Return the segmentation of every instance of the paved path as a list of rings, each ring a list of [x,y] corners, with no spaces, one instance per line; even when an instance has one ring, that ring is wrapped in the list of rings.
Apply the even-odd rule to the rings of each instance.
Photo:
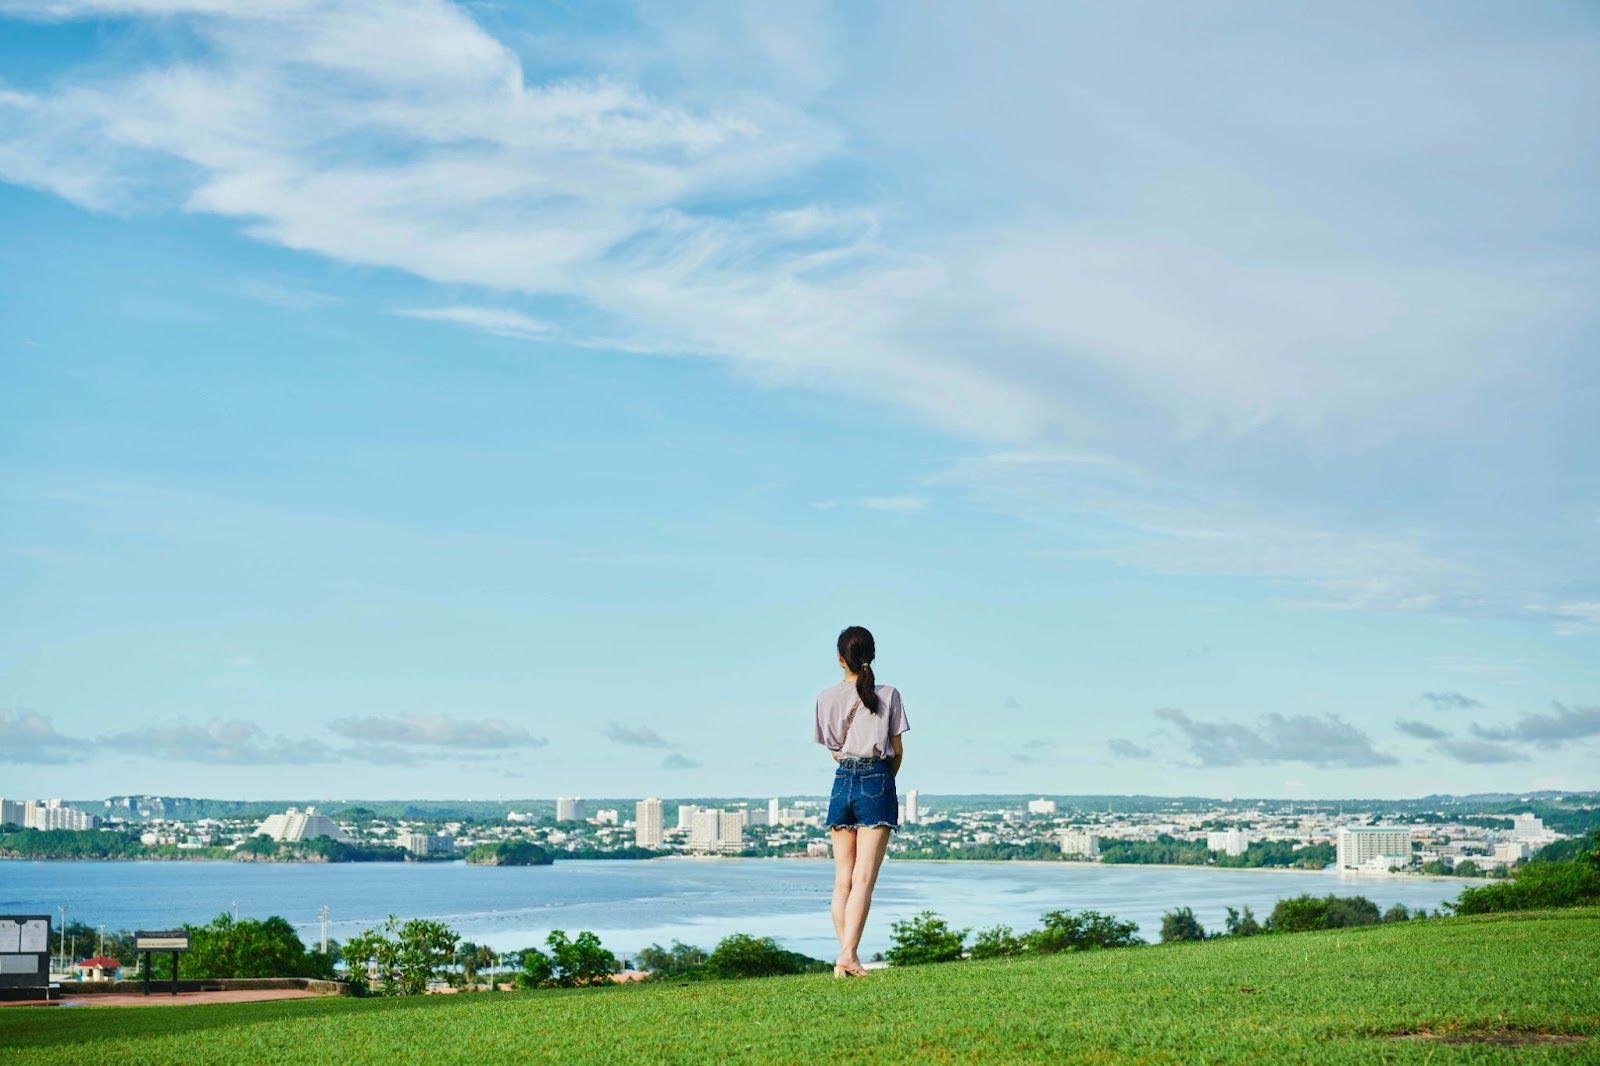
[[[153,989],[149,997],[136,993],[110,993],[63,996],[54,1002],[60,1006],[114,1007],[177,1006],[217,1003],[235,1003],[312,998],[327,998],[313,992],[295,989],[186,992],[173,996],[168,993],[158,993]],[[45,1005],[42,1001],[7,1004],[16,1006]]]

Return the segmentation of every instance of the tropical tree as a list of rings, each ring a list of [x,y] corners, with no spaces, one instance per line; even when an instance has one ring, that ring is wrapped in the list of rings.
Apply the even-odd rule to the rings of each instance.
[[[179,955],[179,973],[182,979],[296,977],[329,979],[333,978],[333,958],[307,949],[285,918],[275,916],[260,920],[248,918],[236,920],[225,911],[205,926],[183,926],[190,936],[190,950]]]
[[[1094,911],[1073,912],[1051,911],[1042,916],[1043,927],[1026,935],[1026,940],[1031,949],[1043,953],[1134,946],[1145,942],[1137,935],[1138,923],[1118,921],[1114,916]]]
[[[460,939],[458,934],[443,923],[428,919],[415,918],[402,923],[392,914],[382,926],[368,930],[344,943],[343,954],[352,974],[352,982],[384,995],[416,995],[425,992],[428,982],[448,971]]]
[[[954,930],[933,911],[925,911],[909,919],[892,923],[891,934],[893,945],[886,954],[889,961],[896,966],[924,964],[957,960],[961,957],[968,929]]]
[[[684,977],[697,970],[706,962],[708,955],[703,949],[674,940],[670,948],[664,948],[654,943],[639,951],[635,960],[639,968],[650,972],[655,979]]]
[[[569,939],[563,930],[554,930],[548,935],[546,943],[549,948],[553,983],[565,987],[606,984],[616,967],[616,960],[612,953],[604,949],[597,935],[588,931],[580,932],[575,940]]]
[[[771,937],[758,938],[743,934],[735,933],[723,939],[705,961],[706,975],[716,978],[748,978],[812,972],[829,969],[828,965],[801,954],[784,949]]]
[[[1206,939],[1206,932],[1189,907],[1182,907],[1164,913],[1160,933],[1160,939],[1162,943],[1190,941],[1202,941]]]

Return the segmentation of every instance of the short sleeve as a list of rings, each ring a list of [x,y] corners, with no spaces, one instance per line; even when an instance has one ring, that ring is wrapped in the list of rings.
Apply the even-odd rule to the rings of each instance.
[[[815,725],[814,738],[816,743],[826,746],[827,740],[824,731],[822,717],[822,706],[820,698],[816,701],[815,714]]]
[[[893,689],[892,693],[888,723],[888,736],[893,737],[909,730],[909,725],[898,689]]]

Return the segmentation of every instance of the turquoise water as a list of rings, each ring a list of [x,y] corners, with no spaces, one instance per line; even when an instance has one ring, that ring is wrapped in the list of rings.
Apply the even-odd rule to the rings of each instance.
[[[202,923],[237,904],[242,917],[284,916],[309,943],[317,934],[319,908],[331,908],[330,935],[341,940],[393,915],[442,919],[469,939],[505,950],[540,944],[551,929],[592,930],[619,956],[674,938],[707,948],[732,931],[774,936],[792,949],[827,959],[837,953],[828,912],[833,866],[826,860],[671,859],[646,861],[571,861],[543,867],[478,867],[459,862],[422,864],[284,864],[217,862],[0,862],[0,913],[52,913],[66,903],[69,918],[112,928],[166,928],[186,922]],[[1029,929],[1044,911],[1096,909],[1139,922],[1145,937],[1155,941],[1163,911],[1189,905],[1208,930],[1222,926],[1226,906],[1250,905],[1263,918],[1277,899],[1302,893],[1366,896],[1385,908],[1395,903],[1432,908],[1455,896],[1465,882],[1421,877],[1341,877],[1333,873],[1052,863],[1047,864],[888,861],[881,876],[862,952],[886,949],[890,922],[932,908],[958,926],[978,929],[1000,924]]]

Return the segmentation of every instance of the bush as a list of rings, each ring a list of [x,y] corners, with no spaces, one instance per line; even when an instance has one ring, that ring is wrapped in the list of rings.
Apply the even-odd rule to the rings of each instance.
[[[612,953],[604,949],[596,934],[588,931],[580,932],[575,940],[570,940],[563,930],[553,930],[545,941],[550,949],[551,983],[564,987],[610,984],[609,977],[616,970],[616,960]]]
[[[184,926],[190,935],[190,951],[179,955],[179,973],[182,978],[265,978],[282,977],[333,978],[333,958],[307,949],[288,922],[277,915],[261,920],[245,918],[235,921],[231,914],[224,912],[206,926]]]
[[[961,958],[965,938],[969,930],[953,930],[932,911],[925,911],[910,919],[893,923],[891,927],[892,946],[886,954],[889,961],[896,966],[913,965],[952,961]]]
[[[1324,918],[1324,928],[1342,928],[1366,926],[1379,924],[1382,920],[1381,912],[1375,903],[1362,896],[1346,897],[1329,896]]]
[[[1031,949],[1044,953],[1132,946],[1145,943],[1137,934],[1137,924],[1133,922],[1119,922],[1115,917],[1094,911],[1085,911],[1078,914],[1062,911],[1051,911],[1042,916],[1043,928],[1026,935],[1026,942]]]
[[[1512,880],[1463,889],[1455,903],[1450,905],[1456,914],[1477,914],[1564,907],[1600,903],[1600,869],[1586,861],[1555,863],[1533,862],[1519,869]]]
[[[1014,935],[1013,931],[1010,927],[1001,925],[977,934],[970,952],[970,958],[975,959],[1010,957],[1022,954],[1027,948],[1025,940]]]
[[[1192,941],[1202,941],[1206,939],[1206,932],[1189,907],[1183,907],[1164,913],[1160,933],[1161,943]]]
[[[638,968],[649,971],[654,979],[679,978],[697,975],[708,957],[703,949],[674,940],[670,949],[663,948],[658,944],[653,944],[639,951],[635,961]]]
[[[550,987],[553,983],[553,970],[550,957],[536,948],[526,948],[521,953],[522,967],[516,978],[516,983],[519,990],[529,990]]]
[[[1383,918],[1376,904],[1362,896],[1341,897],[1330,894],[1324,897],[1304,895],[1278,901],[1267,921],[1268,929],[1277,932],[1303,932],[1321,929],[1355,927],[1379,924]]]
[[[392,914],[382,926],[369,929],[345,943],[344,955],[351,972],[351,981],[358,989],[391,996],[422,994],[430,981],[444,973],[451,962],[459,942],[459,935],[441,922],[416,917],[403,924]]]
[[[823,971],[831,969],[831,965],[782,948],[772,937],[759,938],[737,933],[724,938],[705,961],[704,967],[707,975],[716,978],[750,978]]]
[[[1411,915],[1407,907],[1403,904],[1397,903],[1383,913],[1382,919],[1384,923],[1403,922],[1411,919]]]
[[[1260,934],[1264,931],[1261,925],[1255,917],[1252,910],[1249,906],[1244,906],[1242,913],[1234,908],[1228,906],[1225,927],[1227,936],[1251,936]]]

